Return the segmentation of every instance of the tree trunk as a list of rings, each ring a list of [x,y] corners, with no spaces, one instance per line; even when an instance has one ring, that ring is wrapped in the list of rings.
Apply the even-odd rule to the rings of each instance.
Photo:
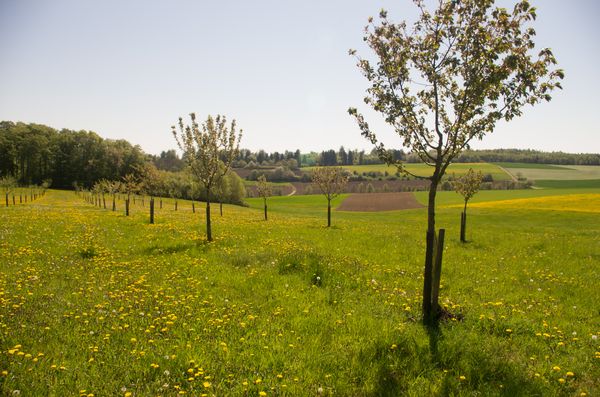
[[[159,208],[161,209],[163,208],[163,204],[162,197],[159,201]]]
[[[9,205],[9,193],[7,193],[5,194],[6,202],[6,207],[10,206]]]
[[[112,211],[116,211],[116,204],[115,195],[113,195],[112,200]]]
[[[435,317],[438,308],[432,306],[437,306],[437,302],[432,303],[433,262],[435,243],[435,199],[439,182],[435,176],[432,180],[430,187],[428,201],[428,225],[426,235],[426,249],[424,274],[423,297],[423,302],[422,306],[423,310],[423,321],[425,325],[432,325],[435,321]]]
[[[19,203],[22,204],[23,203],[22,194],[20,194],[19,197]]]
[[[466,242],[466,214],[463,212],[461,212],[461,216],[460,233],[460,240],[462,243]]]
[[[193,200],[192,202],[192,208],[194,214],[195,212],[195,204]]]
[[[466,242],[466,223],[467,217],[466,213],[467,207],[467,201],[465,201],[464,209],[462,214],[461,215],[461,221],[460,240],[462,243]]]
[[[150,200],[150,204],[149,202],[150,208],[150,224],[154,224],[154,198],[151,197]]]
[[[265,196],[264,201],[264,218],[266,222],[268,220],[267,213],[267,201]]]
[[[330,227],[331,225],[331,199],[328,198],[328,202],[327,217],[327,227]]]
[[[223,216],[223,204],[220,200],[219,202],[220,208],[220,216]]]
[[[175,211],[179,210],[178,209],[178,203],[176,199],[174,206]]]
[[[12,196],[13,205],[16,205],[16,201],[14,193]]]
[[[211,189],[207,188],[207,192],[206,211],[206,223],[207,233],[206,231],[207,237],[207,241],[211,242],[212,240],[211,222],[210,215],[210,190]]]
[[[130,200],[128,197],[125,201],[125,208],[126,216],[129,216],[129,210]]]
[[[103,208],[106,209],[106,200],[104,194],[103,194],[102,198],[103,204]]]

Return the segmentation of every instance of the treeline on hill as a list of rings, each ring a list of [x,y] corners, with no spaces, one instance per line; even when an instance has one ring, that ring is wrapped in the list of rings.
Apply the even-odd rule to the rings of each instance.
[[[284,164],[287,159],[293,158],[299,166],[310,166],[359,165],[382,164],[375,150],[368,152],[364,150],[347,150],[342,146],[337,151],[332,149],[319,152],[302,153],[298,152],[285,152],[285,157],[277,152],[269,153],[262,151],[255,153],[247,151],[246,155],[247,161],[234,166],[241,168],[259,168],[263,166],[273,166],[282,165],[294,169],[295,167]],[[492,162],[525,163],[555,164],[562,165],[600,165],[600,154],[585,153],[580,154],[559,152],[546,152],[533,150],[515,149],[495,149],[491,150],[464,150],[454,162],[461,163]],[[392,150],[393,159],[410,163],[421,163],[420,158],[414,153],[408,153],[402,150]]]
[[[140,147],[125,140],[104,139],[92,131],[57,130],[41,124],[0,121],[0,176],[13,176],[21,186],[40,185],[45,181],[52,181],[51,188],[71,188],[75,185],[89,189],[100,180],[118,181],[128,174],[139,176],[149,165],[156,168],[161,174],[160,194],[164,195],[171,190],[174,197],[191,198],[194,190],[190,185],[191,177],[185,170],[186,164],[174,150],[163,151],[159,156],[145,154]],[[238,170],[238,174],[249,180],[255,180],[264,173],[270,181],[310,181],[310,176],[298,171],[299,167],[319,165],[361,165],[382,163],[375,151],[347,150],[343,146],[338,150],[303,153],[299,150],[279,152],[254,151],[241,149],[232,166]],[[600,165],[600,154],[578,154],[512,149],[497,149],[493,150],[465,150],[455,162],[508,162],[576,165]],[[240,183],[233,180],[227,182],[231,191],[226,202],[242,202],[245,193],[238,194]],[[393,150],[394,159],[412,163],[421,162],[417,155],[399,150]]]
[[[579,154],[559,152],[545,152],[533,150],[511,149],[495,149],[491,150],[466,150],[459,155],[455,161],[458,163],[495,162],[552,164],[565,165],[600,165],[600,154],[584,153]],[[342,147],[338,151],[332,150],[323,151],[319,153],[313,152],[302,155],[302,165],[310,166],[315,165],[329,166],[336,165],[353,165],[382,164],[375,150],[369,152],[354,150],[347,150]],[[392,150],[394,160],[398,160],[410,163],[421,163],[420,158],[414,153],[407,153],[402,150]]]
[[[545,152],[533,150],[511,149],[494,149],[492,150],[466,150],[459,155],[457,162],[498,162],[521,163],[555,164],[560,165],[600,165],[600,154],[586,153],[574,154],[576,153],[552,152]]]
[[[146,186],[143,193],[169,197],[203,199],[205,195],[199,188],[191,183],[192,178],[185,168],[185,163],[174,150],[163,152],[158,156],[146,154],[139,146],[130,144],[127,140],[104,139],[92,131],[76,131],[65,129],[57,130],[42,124],[0,121],[0,176],[12,176],[20,186],[39,185],[50,180],[52,188],[70,189],[74,188],[90,189],[101,180],[120,182],[125,175],[131,174],[140,182],[140,186]],[[236,174],[232,173],[221,181],[222,187],[219,199],[227,203],[242,203],[246,194],[241,180]],[[155,179],[147,183],[150,176]]]

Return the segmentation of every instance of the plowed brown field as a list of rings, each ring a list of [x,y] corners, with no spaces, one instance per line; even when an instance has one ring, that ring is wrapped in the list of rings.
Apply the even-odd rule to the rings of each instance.
[[[367,212],[386,211],[412,209],[425,207],[417,201],[413,193],[406,192],[394,193],[371,193],[353,194],[347,197],[337,208],[337,210],[344,211],[362,211]]]

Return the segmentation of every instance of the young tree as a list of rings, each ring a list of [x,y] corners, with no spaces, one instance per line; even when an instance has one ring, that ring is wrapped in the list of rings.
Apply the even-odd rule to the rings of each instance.
[[[214,186],[214,193],[218,202],[219,202],[219,206],[220,216],[223,216],[223,202],[226,197],[230,195],[231,188],[230,183],[230,179],[228,174],[222,174],[220,178],[216,182]]]
[[[452,184],[455,191],[463,197],[464,201],[464,209],[461,215],[461,223],[460,238],[461,242],[466,242],[466,226],[467,202],[479,191],[483,178],[481,171],[476,172],[470,167],[466,174],[454,180]]]
[[[123,180],[120,185],[121,185],[121,191],[126,194],[125,206],[126,210],[126,216],[129,216],[130,208],[130,203],[131,195],[137,193],[140,188],[140,184],[137,177],[133,174],[127,174],[122,178]]]
[[[196,120],[195,112],[190,114],[191,125],[184,125],[183,118],[179,117],[178,128],[172,125],[172,132],[180,149],[184,152],[184,157],[188,163],[193,175],[206,191],[206,220],[207,240],[212,242],[212,236],[210,212],[210,198],[215,182],[226,174],[233,160],[239,151],[239,144],[242,134],[242,129],[236,135],[236,123],[234,119],[228,127],[225,116],[217,115],[214,119],[210,114],[205,122],[200,126]]]
[[[108,193],[111,195],[112,199],[112,211],[116,211],[116,197],[117,193],[121,190],[121,183],[118,181],[107,181],[106,188]]]
[[[140,189],[150,197],[149,203],[150,217],[150,224],[154,224],[155,214],[155,201],[154,197],[159,194],[164,184],[163,180],[155,165],[151,163],[147,163],[144,167],[140,168],[141,178]]]
[[[312,181],[326,197],[328,202],[327,219],[327,227],[331,227],[331,200],[339,195],[347,183],[349,178],[341,167],[320,167],[313,170],[312,175]]]
[[[272,190],[271,183],[267,182],[266,178],[264,174],[263,174],[258,177],[257,182],[257,192],[259,196],[263,198],[264,204],[264,217],[265,221],[268,220],[267,211],[267,198],[272,195]]]
[[[13,190],[16,185],[16,180],[14,177],[10,176],[5,176],[1,178],[0,179],[0,188],[4,191],[5,195],[5,200],[7,208],[9,205],[9,195]]]
[[[522,114],[523,107],[552,99],[550,93],[556,88],[561,88],[559,80],[564,77],[561,69],[552,69],[556,61],[550,49],[542,49],[537,55],[533,55],[535,30],[529,25],[536,17],[535,9],[525,0],[518,1],[511,12],[494,6],[494,0],[439,0],[436,9],[431,12],[425,8],[424,0],[413,0],[421,13],[413,28],[408,30],[406,23],[394,24],[387,17],[387,11],[380,11],[380,24],[376,25],[371,17],[365,31],[365,41],[377,55],[376,63],[358,57],[358,67],[371,84],[364,101],[382,114],[400,137],[403,145],[418,155],[421,160],[432,167],[428,204],[427,238],[423,296],[423,319],[426,324],[434,323],[439,312],[438,302],[432,302],[433,259],[435,224],[435,201],[437,188],[449,165],[473,138],[482,139],[486,133],[491,133],[499,120],[509,121]],[[412,175],[377,138],[362,115],[353,107],[348,111],[356,120],[363,136],[373,143],[379,157],[387,163],[395,165],[403,173]],[[350,55],[356,55],[356,51],[350,50]]]
[[[109,188],[111,183],[109,180],[105,179],[100,179],[94,186],[94,188],[97,193],[102,200],[102,203],[105,210],[106,208],[106,201],[105,194],[109,192]]]

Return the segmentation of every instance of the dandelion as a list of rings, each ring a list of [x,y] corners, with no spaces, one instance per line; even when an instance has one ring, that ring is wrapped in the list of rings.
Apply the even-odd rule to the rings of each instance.
[[[268,395],[267,394],[267,393],[263,391],[260,391],[259,394],[259,396],[263,397]]]
[[[574,377],[574,373],[570,371],[569,370],[566,374],[566,377]]]
[[[460,381],[465,381],[466,379],[467,378],[463,375],[460,375],[459,378]]]

